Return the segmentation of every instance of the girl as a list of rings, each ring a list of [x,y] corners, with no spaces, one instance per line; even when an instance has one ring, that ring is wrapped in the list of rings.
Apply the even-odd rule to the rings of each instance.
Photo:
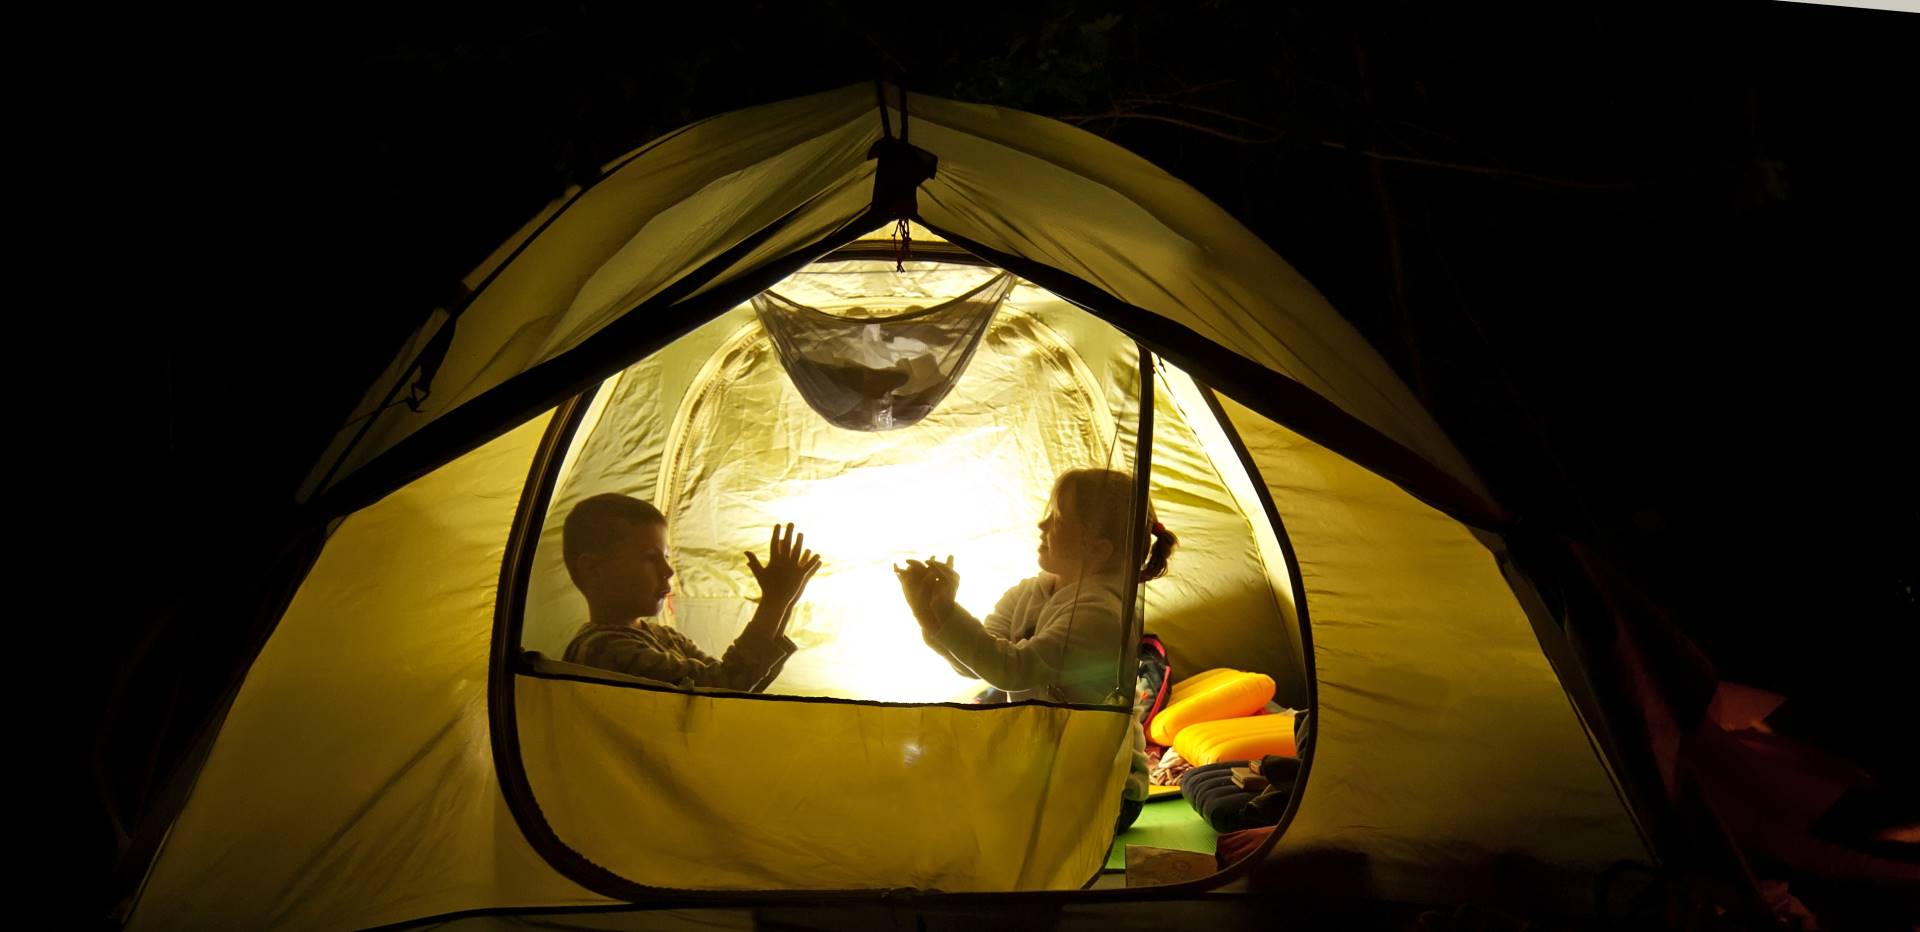
[[[1156,520],[1150,503],[1144,525],[1130,534],[1127,526],[1134,489],[1133,477],[1113,470],[1085,469],[1066,472],[1056,481],[1040,530],[1037,560],[1041,572],[1009,589],[983,623],[953,601],[959,581],[950,556],[944,562],[911,560],[895,570],[927,644],[949,661],[956,670],[1007,692],[1009,702],[1035,698],[1068,703],[1103,703],[1116,693],[1131,694],[1132,682],[1120,683],[1118,663],[1134,656],[1135,645],[1121,643],[1127,573],[1135,573],[1141,583],[1162,576],[1177,539]],[[1144,740],[1136,717],[1134,724],[1134,776],[1130,776],[1119,829],[1130,824],[1146,794]]]

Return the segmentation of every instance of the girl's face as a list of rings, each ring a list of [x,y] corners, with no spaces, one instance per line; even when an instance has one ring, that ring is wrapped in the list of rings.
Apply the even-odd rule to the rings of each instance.
[[[1113,543],[1091,533],[1062,508],[1060,491],[1057,487],[1050,499],[1044,516],[1037,526],[1040,531],[1038,563],[1042,570],[1066,579],[1075,579],[1103,565],[1113,554]]]

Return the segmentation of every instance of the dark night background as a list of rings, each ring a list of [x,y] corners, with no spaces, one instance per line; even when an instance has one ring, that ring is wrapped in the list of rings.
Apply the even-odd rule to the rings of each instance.
[[[1258,2],[1079,4],[1040,0],[988,7],[830,2],[547,7],[500,15],[461,10],[174,22],[125,62],[113,138],[98,145],[125,240],[150,268],[124,309],[127,362],[116,370],[114,448],[152,474],[130,503],[142,543],[136,606],[102,629],[101,795],[134,812],[231,660],[232,609],[283,535],[293,487],[401,340],[492,248],[565,187],[655,135],[713,113],[897,74],[908,89],[1072,118],[1197,186],[1302,270],[1411,383],[1510,509],[1590,541],[1671,609],[1730,677],[1783,691],[1824,723],[1823,739],[1873,766],[1895,769],[1912,725],[1885,726],[1910,710],[1920,572],[1914,424],[1914,118],[1920,15],[1779,3],[1710,6],[1690,13],[1598,3],[1462,11],[1444,3],[1358,8]]]

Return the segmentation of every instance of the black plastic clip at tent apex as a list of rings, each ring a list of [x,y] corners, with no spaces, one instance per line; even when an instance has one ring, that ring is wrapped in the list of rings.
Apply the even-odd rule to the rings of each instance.
[[[884,136],[869,149],[868,159],[877,160],[872,205],[876,212],[897,222],[917,218],[916,190],[919,184],[936,176],[938,157],[909,143],[910,120],[905,89],[899,89],[899,106],[901,117],[900,136],[892,136],[886,97],[886,84],[875,82]]]

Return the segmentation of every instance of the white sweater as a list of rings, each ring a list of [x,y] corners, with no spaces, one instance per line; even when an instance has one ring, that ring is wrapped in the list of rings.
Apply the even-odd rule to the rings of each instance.
[[[1119,687],[1123,701],[1131,701],[1132,684],[1119,681],[1118,664],[1122,657],[1132,658],[1132,645],[1122,645],[1123,581],[1115,575],[1088,576],[1076,584],[1058,586],[1053,576],[1027,578],[1007,591],[983,623],[955,604],[936,633],[926,636],[927,643],[950,662],[957,671],[1008,692],[1011,701],[1034,699],[1074,703],[1104,703]]]

